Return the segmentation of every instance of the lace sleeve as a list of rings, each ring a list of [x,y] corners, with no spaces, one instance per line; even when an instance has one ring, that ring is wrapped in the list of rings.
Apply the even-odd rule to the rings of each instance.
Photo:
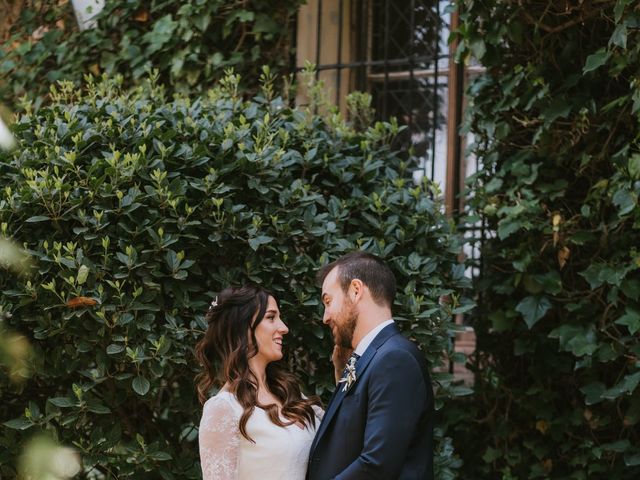
[[[201,466],[204,480],[235,480],[237,476],[238,457],[240,441],[240,435],[237,418],[231,405],[223,398],[214,397],[205,403],[199,430],[199,445]]]

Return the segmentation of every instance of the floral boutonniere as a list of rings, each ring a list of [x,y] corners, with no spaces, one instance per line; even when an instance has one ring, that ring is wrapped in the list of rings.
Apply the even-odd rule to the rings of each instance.
[[[351,356],[348,362],[345,367],[342,378],[340,379],[338,383],[344,383],[342,391],[344,392],[348,391],[356,380],[356,368],[355,370],[356,356]]]

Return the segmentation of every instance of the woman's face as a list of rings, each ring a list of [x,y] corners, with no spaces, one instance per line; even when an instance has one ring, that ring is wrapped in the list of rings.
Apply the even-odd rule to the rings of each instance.
[[[264,316],[254,331],[258,349],[258,353],[256,355],[256,359],[268,363],[282,359],[283,355],[282,350],[282,344],[283,336],[287,334],[289,330],[281,318],[279,309],[275,299],[269,296],[267,308]]]

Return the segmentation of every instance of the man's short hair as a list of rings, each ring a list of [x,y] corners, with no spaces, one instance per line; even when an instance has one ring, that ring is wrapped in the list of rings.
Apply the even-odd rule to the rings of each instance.
[[[321,286],[325,278],[334,268],[338,268],[338,277],[342,290],[346,293],[352,280],[358,279],[369,288],[373,299],[378,305],[391,307],[394,301],[396,292],[396,280],[394,275],[390,268],[378,257],[372,254],[361,251],[354,251],[343,256],[336,260],[324,266],[318,271],[316,279],[319,285]]]

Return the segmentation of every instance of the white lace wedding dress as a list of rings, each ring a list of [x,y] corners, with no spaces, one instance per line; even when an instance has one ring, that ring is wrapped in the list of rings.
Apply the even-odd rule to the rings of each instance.
[[[246,424],[246,431],[256,443],[252,443],[239,432],[239,420],[243,410],[233,394],[222,391],[205,403],[199,430],[199,445],[203,480],[282,480],[301,480],[305,478],[309,452],[316,430],[320,423],[322,410],[316,408],[316,425],[303,428],[295,424],[283,427],[273,424],[264,410],[256,408]]]

